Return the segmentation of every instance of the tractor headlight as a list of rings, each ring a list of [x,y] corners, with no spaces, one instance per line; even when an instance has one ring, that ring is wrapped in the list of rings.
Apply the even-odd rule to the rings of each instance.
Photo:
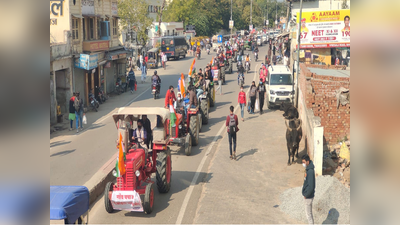
[[[178,128],[181,129],[182,129],[182,125],[179,125]]]
[[[270,90],[270,94],[274,95],[275,93],[275,91],[274,90]]]
[[[136,170],[135,174],[138,178],[140,175],[140,171],[138,170]]]
[[[117,177],[117,173],[115,169],[112,171],[112,175],[115,177]]]

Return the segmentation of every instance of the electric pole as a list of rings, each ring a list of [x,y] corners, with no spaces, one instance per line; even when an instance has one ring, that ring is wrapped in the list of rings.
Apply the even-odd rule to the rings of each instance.
[[[232,40],[232,37],[233,25],[231,28],[231,32],[230,41],[233,46]],[[232,0],[231,1],[231,14],[230,19],[232,22]]]
[[[275,29],[277,29],[277,0],[276,1],[276,16],[275,25]]]
[[[298,98],[299,86],[298,82],[299,70],[300,70],[299,66],[300,52],[300,46],[301,42],[300,38],[301,34],[301,29],[302,11],[302,4],[303,0],[301,0],[300,3],[300,14],[298,20],[299,18],[298,29],[298,34],[297,32],[298,37],[297,54],[297,58],[296,79],[296,107],[298,107]]]

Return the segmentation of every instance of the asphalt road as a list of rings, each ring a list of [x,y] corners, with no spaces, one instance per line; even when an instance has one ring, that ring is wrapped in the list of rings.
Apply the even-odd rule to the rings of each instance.
[[[185,156],[183,151],[178,151],[175,147],[172,156],[172,184],[169,194],[160,194],[155,190],[154,211],[149,215],[138,213],[120,211],[110,214],[105,211],[103,198],[95,203],[90,212],[90,223],[99,224],[146,223],[192,223],[195,216],[198,201],[201,195],[202,187],[201,183],[207,180],[207,171],[210,161],[221,138],[221,132],[226,116],[229,112],[229,106],[237,106],[237,94],[239,90],[237,82],[236,63],[232,66],[235,73],[226,75],[226,84],[222,87],[223,95],[221,96],[216,93],[216,106],[210,109],[209,125],[204,125],[200,134],[200,144],[192,149],[192,156]],[[168,61],[167,70],[158,70],[162,80],[161,93],[160,99],[154,100],[149,90],[150,84],[139,84],[138,90],[135,94],[125,93],[120,96],[114,97],[100,107],[99,113],[87,113],[90,126],[82,132],[77,134],[73,131],[66,131],[51,138],[50,149],[50,159],[51,185],[82,185],[116,153],[115,142],[117,138],[116,128],[109,114],[119,107],[126,105],[148,107],[163,107],[165,94],[169,85],[176,87],[179,78],[182,71],[186,76],[194,57],[189,56],[177,61]],[[259,67],[267,49],[265,45],[260,48],[260,60],[256,63],[252,54],[251,72],[245,75],[245,88],[247,89],[255,76],[255,66]],[[207,56],[203,50],[202,58],[196,61],[196,69],[204,68],[215,54],[214,52]],[[152,74],[154,70],[150,70],[148,74]],[[250,50],[245,52],[251,54]]]

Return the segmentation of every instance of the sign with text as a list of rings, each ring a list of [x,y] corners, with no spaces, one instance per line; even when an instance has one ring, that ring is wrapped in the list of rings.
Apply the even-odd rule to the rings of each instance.
[[[83,44],[83,49],[84,51],[88,51],[92,52],[99,51],[108,50],[109,48],[109,41],[107,40],[103,40],[99,41],[84,41]]]
[[[231,30],[234,26],[234,21],[233,20],[229,20],[229,27]]]
[[[86,54],[80,54],[80,57],[76,59],[75,60],[74,64],[76,68],[84,69],[87,70],[91,70],[97,68],[98,62],[98,54],[94,54],[90,55]]]
[[[113,2],[112,1],[111,6],[112,15],[118,15],[118,11],[117,2]]]
[[[302,13],[301,30],[300,38],[301,42],[300,48],[321,48],[344,47],[350,47],[350,10],[346,9],[347,10],[332,10],[322,11],[304,12]],[[299,22],[299,13],[297,13],[297,25]]]
[[[63,16],[64,6],[64,0],[50,0],[50,16],[57,17]]]
[[[111,199],[111,203],[114,209],[119,210],[125,210],[130,211],[143,212],[142,201],[141,203],[140,195],[135,191],[113,191]]]
[[[82,15],[93,15],[95,14],[94,1],[95,0],[82,0],[81,7],[82,11]]]

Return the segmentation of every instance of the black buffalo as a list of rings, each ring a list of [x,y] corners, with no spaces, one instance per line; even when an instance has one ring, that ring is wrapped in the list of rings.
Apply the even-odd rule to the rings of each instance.
[[[282,103],[280,107],[281,110],[285,112],[284,113],[283,115],[285,119],[297,119],[299,118],[299,114],[297,108],[294,107],[293,104],[289,103]]]
[[[301,119],[288,119],[290,120],[285,120],[286,127],[287,127],[286,135],[288,154],[288,165],[291,165],[294,161],[294,155],[296,152],[296,158],[298,158],[298,154],[299,144],[302,138],[302,128],[301,130],[302,123]],[[292,157],[292,162],[290,162],[290,157]]]

